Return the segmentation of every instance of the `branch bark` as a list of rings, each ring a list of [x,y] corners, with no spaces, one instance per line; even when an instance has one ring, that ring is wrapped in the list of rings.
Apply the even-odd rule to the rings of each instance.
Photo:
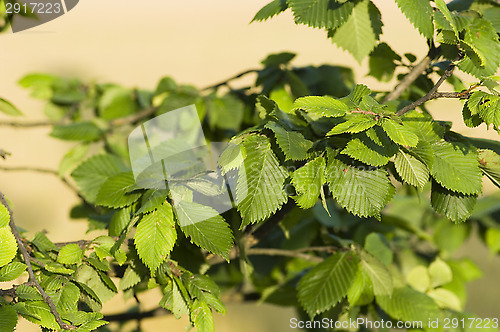
[[[29,280],[37,289],[42,296],[43,300],[49,307],[52,314],[54,315],[55,319],[61,328],[65,330],[73,330],[77,328],[72,325],[67,324],[62,321],[53,301],[50,296],[46,293],[39,283],[34,273],[31,263],[31,257],[27,250],[17,229],[14,220],[13,213],[3,193],[0,191],[0,201],[7,209],[9,213],[10,218],[9,225],[18,245],[18,248],[22,255],[24,261],[27,266],[27,270],[29,275]]]
[[[227,86],[230,81],[234,80],[251,73],[256,73],[260,71],[257,69],[251,69],[240,73],[226,80],[216,84],[201,89],[201,91],[212,90],[216,89],[222,86]]]

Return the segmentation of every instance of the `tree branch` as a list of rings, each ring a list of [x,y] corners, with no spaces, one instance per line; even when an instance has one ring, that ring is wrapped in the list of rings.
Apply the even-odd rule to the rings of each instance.
[[[9,213],[10,217],[9,225],[18,245],[18,248],[22,255],[25,263],[27,265],[27,269],[29,276],[29,281],[32,282],[42,296],[43,300],[49,307],[52,314],[54,315],[55,319],[61,328],[65,330],[73,330],[77,328],[72,325],[67,324],[62,321],[53,301],[50,297],[44,290],[39,283],[34,273],[33,269],[31,265],[31,257],[27,250],[17,229],[14,220],[13,213],[6,199],[2,192],[0,192],[0,201],[7,209]]]
[[[145,118],[146,118],[155,113],[158,108],[156,107],[150,107],[139,112],[122,118],[120,118],[110,121],[110,125],[113,126],[120,126],[134,123]]]
[[[439,79],[427,94],[409,105],[406,106],[398,111],[396,114],[400,116],[414,109],[424,103],[432,99],[441,98],[463,98],[463,94],[459,93],[455,96],[451,93],[438,93],[437,91],[440,86],[444,83],[447,78],[451,76],[456,66],[453,61]]]
[[[132,320],[141,320],[143,319],[166,315],[171,313],[165,309],[159,307],[148,311],[140,312],[141,311],[135,312],[128,312],[117,314],[104,315],[103,320],[110,322],[122,322]]]
[[[428,55],[424,58],[414,67],[411,70],[389,94],[383,99],[382,103],[386,103],[389,101],[399,98],[404,91],[427,69],[432,61],[431,56]]]
[[[230,81],[234,80],[251,73],[256,73],[260,71],[261,70],[255,69],[251,69],[246,71],[245,71],[238,74],[226,80],[221,82],[214,85],[209,86],[202,89],[201,90],[201,91],[212,90],[216,89],[222,86],[227,86]]]
[[[41,121],[25,122],[5,121],[0,121],[0,127],[5,126],[5,127],[22,128],[44,127],[51,126],[59,124],[60,123],[48,121]]]

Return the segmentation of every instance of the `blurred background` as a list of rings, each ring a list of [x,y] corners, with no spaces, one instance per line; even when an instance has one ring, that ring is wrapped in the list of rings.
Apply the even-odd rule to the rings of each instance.
[[[47,72],[70,77],[75,76],[85,81],[116,82],[126,86],[153,89],[161,77],[170,76],[180,83],[189,83],[201,88],[224,80],[247,69],[259,68],[260,62],[267,54],[288,51],[298,53],[293,65],[319,65],[324,63],[354,67],[357,83],[363,83],[374,89],[390,89],[395,82],[381,83],[365,75],[368,71],[367,60],[359,64],[349,54],[334,46],[323,31],[295,25],[288,11],[267,22],[249,24],[256,12],[270,0],[200,0],[178,1],[84,0],[62,17],[35,28],[14,34],[8,33],[0,35],[0,95],[7,98],[24,112],[27,120],[43,119],[42,103],[29,97],[28,92],[17,85],[17,81],[27,73]],[[0,172],[0,188],[13,201],[17,224],[31,232],[46,230],[53,241],[69,241],[84,238],[87,225],[84,220],[69,220],[69,210],[77,200],[73,193],[51,175]],[[6,162],[0,161],[7,166],[32,166],[56,169],[61,158],[71,145],[48,137],[49,128],[19,129],[0,127],[0,148],[12,153]],[[483,269],[485,278],[470,284],[468,309],[481,317],[500,318],[500,258],[491,258],[486,248],[479,242],[471,241],[459,252],[459,256],[469,256]],[[291,331],[289,320],[296,315],[292,309],[251,304],[247,305],[230,305],[226,316],[216,315],[216,329],[221,332],[237,330],[241,332],[251,331],[270,332]],[[381,40],[388,42],[397,53],[412,52],[420,58],[425,55],[425,41],[407,21],[393,1],[375,0],[385,24]],[[466,135],[499,140],[498,134],[493,131],[487,132],[484,125],[474,129],[464,127],[461,118],[462,103],[458,100],[430,101],[429,109],[437,119],[452,119],[454,130]],[[142,326],[148,331],[164,330],[182,331],[188,320],[176,321],[172,316],[144,320]],[[104,305],[104,313],[117,313],[135,301],[124,303],[120,294]],[[142,300],[143,310],[154,308],[159,298],[150,296]],[[39,329],[24,320],[17,330],[28,332]],[[466,83],[473,83],[473,79],[463,74]],[[124,330],[133,328],[135,324],[129,323]]]

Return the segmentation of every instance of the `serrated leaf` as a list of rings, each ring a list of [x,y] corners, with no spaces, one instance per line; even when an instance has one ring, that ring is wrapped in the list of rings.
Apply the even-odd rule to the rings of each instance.
[[[329,309],[339,302],[342,298],[346,296],[358,270],[359,258],[354,252],[340,252],[331,256],[308,272],[298,283],[298,298],[302,306],[311,318]]]
[[[26,270],[27,266],[24,264],[20,262],[13,262],[5,266],[0,269],[0,282],[4,282],[13,280],[17,278]]]
[[[4,305],[0,307],[0,332],[10,332],[14,331],[18,321],[18,316],[16,311],[12,306],[6,305]]]
[[[16,288],[16,294],[19,298],[23,300],[36,301],[43,301],[43,297],[33,285],[32,287],[22,284]]]
[[[271,18],[287,9],[288,8],[286,0],[274,0],[259,10],[254,17],[251,22],[258,21],[264,21]]]
[[[412,155],[401,150],[400,150],[396,156],[394,163],[397,172],[402,179],[407,183],[413,186],[422,188],[428,182],[429,178],[429,171],[426,165],[418,159]]]
[[[2,228],[8,226],[10,221],[10,215],[8,210],[7,207],[2,204],[0,204],[0,228]]]
[[[132,172],[122,172],[107,179],[103,184],[99,190],[96,197],[96,204],[113,208],[122,208],[131,204],[138,200],[142,193],[129,193],[129,188],[135,185],[135,180]]]
[[[468,219],[472,213],[477,200],[477,195],[467,195],[462,193],[458,193],[444,188],[437,183],[433,182],[431,197],[431,203],[433,208],[437,213],[441,213],[454,222],[462,222]]]
[[[133,266],[128,266],[125,271],[123,276],[120,280],[119,285],[120,290],[125,290],[134,286],[140,282],[141,278],[137,272],[131,267]]]
[[[225,221],[223,217],[219,215],[217,211],[208,206],[186,201],[181,201],[175,205],[176,213],[181,229],[186,236],[190,237],[191,241],[202,248],[227,259],[233,243],[233,235],[229,226]]]
[[[153,276],[157,269],[166,258],[174,246],[177,236],[172,208],[168,203],[163,203],[157,210],[145,215],[139,223],[134,237],[134,241],[138,254],[141,259],[150,270]]]
[[[86,155],[90,147],[86,144],[81,144],[83,145],[78,145],[74,147],[66,153],[59,164],[58,171],[59,176],[64,176],[68,172],[74,169],[83,159]]]
[[[496,186],[500,188],[500,155],[491,150],[481,149],[478,150],[479,156],[479,166],[481,169],[487,176]]]
[[[358,62],[359,62],[374,49],[381,33],[382,22],[380,13],[377,7],[369,0],[365,0],[356,4],[352,12],[347,21],[334,32],[332,39],[337,45],[351,53]]]
[[[82,261],[84,254],[84,253],[82,249],[81,250],[78,244],[68,244],[61,248],[58,255],[57,260],[59,263],[66,264],[76,264]]]
[[[372,92],[366,85],[360,84],[356,84],[353,89],[351,93],[347,96],[341,99],[343,100],[347,100],[357,105],[365,98],[369,96]]]
[[[497,33],[500,33],[500,8],[498,7],[494,7],[492,8],[488,8],[483,11],[483,17],[491,22]]]
[[[177,284],[177,280],[175,279],[165,287],[164,291],[164,295],[160,301],[159,305],[164,308],[172,312],[177,319],[189,313],[189,309],[185,299]]]
[[[391,295],[393,291],[393,281],[390,273],[385,265],[381,261],[364,251],[361,251],[361,267],[367,274],[372,282],[373,286],[373,290],[375,295]]]
[[[18,247],[17,246],[16,240],[9,227],[5,226],[0,228],[0,267],[4,266],[10,262],[16,255]]]
[[[271,121],[266,124],[265,127],[272,130],[274,133],[278,144],[285,155],[285,160],[302,160],[306,159],[307,155],[307,151],[313,146],[313,142],[304,138],[304,137],[301,133],[293,131],[289,131],[280,126],[275,122]]]
[[[132,91],[118,86],[112,86],[106,89],[100,98],[98,103],[98,107],[99,113],[102,118],[106,120],[110,120],[129,115],[134,113],[137,111],[137,107]]]
[[[367,166],[361,166],[349,165],[337,158],[333,157],[329,154],[325,176],[332,194],[337,200],[341,206],[351,213],[361,217],[380,216],[380,212],[390,198],[391,188],[392,186],[385,170]]]
[[[417,135],[420,141],[425,141],[429,143],[434,143],[439,141],[443,138],[444,132],[444,128],[436,122],[428,115],[413,110],[413,111],[407,113],[401,118],[403,122],[405,127],[406,127]]]
[[[400,145],[407,147],[415,147],[418,143],[418,139],[417,135],[403,125],[398,123],[391,119],[386,119],[382,123],[382,127],[389,137],[395,142]]]
[[[20,116],[24,114],[16,107],[13,104],[6,100],[2,98],[0,98],[0,112],[12,116]]]
[[[482,189],[482,185],[481,172],[478,165],[477,155],[470,148],[462,147],[458,145],[454,145],[448,142],[442,142],[431,145],[434,155],[434,160],[430,168],[431,175],[441,185],[448,189],[459,193],[468,194],[479,194]]]
[[[90,202],[95,202],[97,194],[102,185],[108,178],[118,174],[127,170],[119,158],[110,154],[92,156],[76,168],[71,174],[86,200]]]
[[[486,76],[490,76],[495,74],[499,66],[500,60],[500,43],[498,40],[498,36],[490,21],[480,18],[476,18],[465,30],[464,41],[471,47],[473,47],[475,54],[476,52],[485,66],[477,66],[470,57],[466,57],[458,63],[458,67],[463,71],[479,78]]]
[[[421,34],[428,39],[432,39],[434,34],[433,15],[433,11],[429,1],[427,0],[396,0],[396,2],[401,11]]]
[[[449,23],[457,38],[459,37],[458,32],[457,26],[453,16],[452,15],[449,10],[444,0],[434,0],[435,3],[440,12],[442,13],[448,23]]]
[[[247,154],[245,149],[242,145],[230,143],[225,149],[221,155],[218,160],[218,164],[224,174],[230,171],[230,170],[237,169],[242,165]]]
[[[336,135],[344,133],[358,133],[366,130],[374,126],[378,122],[374,118],[368,115],[361,114],[353,116],[346,121],[339,124],[333,128],[326,134],[327,136]]]
[[[49,294],[53,300],[59,313],[75,312],[78,310],[77,303],[80,297],[80,291],[78,287],[74,284],[70,282],[68,282],[61,288],[54,293],[56,294]]]
[[[335,29],[344,24],[349,18],[354,7],[355,3],[349,1],[343,3],[335,2],[328,0],[289,0],[287,4],[291,7],[296,24],[305,24],[315,28]]]
[[[93,141],[99,139],[103,133],[101,129],[91,122],[79,122],[62,125],[55,125],[49,136],[63,140],[74,141]]]
[[[214,324],[213,315],[211,310],[206,303],[198,300],[194,300],[191,310],[191,319],[194,323],[194,325],[197,329],[197,332],[215,332],[215,328]]]
[[[366,164],[379,167],[387,164],[392,156],[394,156],[398,151],[398,146],[386,138],[375,131],[372,131],[369,136],[363,133],[350,140],[345,148],[340,152]]]
[[[424,294],[412,289],[408,287],[403,288],[396,288],[391,295],[376,296],[377,304],[388,314],[393,318],[405,321],[420,321],[425,322],[424,327],[429,320],[429,319],[433,320],[439,317],[440,312],[438,307],[434,300]]]
[[[344,116],[349,109],[347,105],[341,101],[328,96],[309,96],[296,99],[293,105],[292,111],[300,109],[319,116],[326,117],[339,117]]]
[[[454,293],[447,289],[441,288],[436,288],[438,289],[433,289],[428,292],[428,296],[432,298],[441,308],[448,308],[458,312],[461,312],[463,309],[459,298]]]
[[[369,64],[370,72],[367,74],[374,77],[380,81],[390,81],[392,78],[395,70],[397,66],[394,60],[401,61],[401,57],[391,49],[389,45],[385,43],[380,43],[370,54],[369,60]]]
[[[324,157],[318,157],[300,168],[293,173],[291,182],[292,182],[298,195],[294,199],[301,208],[306,209],[313,207],[316,203],[320,194],[320,191],[325,182],[325,177],[324,173],[326,164]]]
[[[383,234],[379,233],[371,233],[366,237],[364,247],[367,252],[379,260],[387,266],[391,265],[393,258],[393,253],[390,247],[389,241],[387,239]]]
[[[283,189],[284,183],[287,176],[286,170],[281,166],[272,149],[268,138],[260,135],[252,135],[244,140],[242,144],[245,148],[247,152],[247,156],[244,162],[244,168],[240,168],[238,177],[236,197],[237,207],[243,218],[242,226],[264,220],[281,207],[287,200],[287,196]]]

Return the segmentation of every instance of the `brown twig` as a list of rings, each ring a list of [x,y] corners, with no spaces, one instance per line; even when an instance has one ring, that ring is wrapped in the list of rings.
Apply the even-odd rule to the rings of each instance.
[[[59,124],[60,123],[48,121],[39,121],[25,122],[5,121],[1,121],[0,123],[0,127],[5,126],[5,127],[22,128],[44,127],[51,126]]]
[[[75,241],[63,242],[55,243],[56,246],[60,248],[70,244],[77,244],[82,250],[92,243],[92,241],[90,240],[77,240],[79,241]]]
[[[414,109],[424,103],[430,100],[438,98],[463,98],[463,96],[459,96],[460,92],[455,95],[455,93],[441,93],[437,92],[438,88],[445,82],[445,80],[451,76],[456,66],[454,62],[452,62],[439,79],[427,94],[414,102],[410,104],[399,110],[396,114],[400,116]]]
[[[140,112],[121,118],[120,118],[110,121],[110,126],[113,127],[126,125],[135,123],[145,118],[146,118],[155,113],[158,108],[156,107],[151,107],[146,109],[145,109]]]
[[[234,80],[251,73],[256,73],[260,71],[261,70],[255,69],[251,69],[240,73],[226,80],[216,84],[206,87],[200,90],[203,91],[210,90],[214,90],[222,86],[227,86],[230,81]]]
[[[46,293],[39,283],[34,273],[31,263],[31,257],[27,250],[17,229],[14,220],[13,213],[6,199],[2,192],[0,192],[0,201],[7,209],[9,213],[10,218],[9,225],[18,245],[18,248],[22,255],[29,275],[29,279],[41,294],[44,301],[49,307],[52,314],[54,315],[55,319],[61,328],[65,330],[73,330],[77,328],[72,325],[67,324],[62,321],[53,301],[50,296]]]

